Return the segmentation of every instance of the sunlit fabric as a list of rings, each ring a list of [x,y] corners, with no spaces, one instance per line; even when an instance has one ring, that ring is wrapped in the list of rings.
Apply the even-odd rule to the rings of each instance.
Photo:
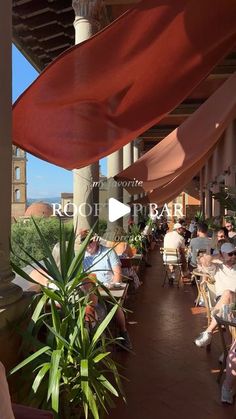
[[[14,105],[13,116],[13,140],[14,144],[40,158],[68,169],[79,168],[95,161],[119,149],[155,124],[183,100],[210,71],[222,57],[228,53],[236,42],[236,0],[145,0],[135,6],[97,35],[65,52],[54,61],[23,94]]]
[[[212,153],[222,135],[229,124],[236,116],[236,72],[193,114],[180,126],[128,168],[116,177],[117,180],[129,180],[135,178],[143,182],[142,189],[134,188],[129,192],[136,193],[142,191],[153,191],[144,199],[149,202],[156,202],[160,204],[169,201],[177,196],[191,180],[205,163]]]

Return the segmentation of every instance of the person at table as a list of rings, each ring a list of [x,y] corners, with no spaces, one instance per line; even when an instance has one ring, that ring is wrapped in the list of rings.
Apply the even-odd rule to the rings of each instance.
[[[190,263],[189,261],[190,266],[190,270],[192,270],[197,267],[197,257],[200,249],[205,251],[205,253],[210,254],[211,245],[211,241],[208,237],[208,228],[207,224],[203,223],[199,223],[197,227],[197,237],[191,239],[189,247],[190,249]]]
[[[191,234],[191,238],[195,238],[197,235],[197,226],[199,221],[198,217],[195,216],[193,220],[192,219],[188,228],[188,230],[189,230]]]
[[[228,233],[229,241],[233,243],[236,247],[236,232],[234,228],[233,222],[231,221],[226,221],[225,226],[226,230],[227,228]]]
[[[179,261],[179,260],[178,260],[180,256],[180,262],[182,263],[182,268],[185,273],[187,270],[187,266],[185,254],[185,241],[183,235],[184,230],[181,224],[179,223],[175,223],[173,227],[173,231],[166,233],[166,234],[164,238],[164,243],[163,245],[164,249],[175,249],[176,251],[176,256],[174,255],[166,255],[168,256],[163,255],[165,262],[169,262],[169,267],[171,274],[174,270],[174,266],[170,263],[172,262],[175,263]],[[179,253],[179,257],[178,256]]]
[[[235,237],[236,236],[236,232],[234,228],[234,226],[232,222],[233,221],[226,221],[225,226],[228,231],[228,237],[231,239]]]
[[[236,250],[232,243],[224,243],[221,247],[221,259],[217,256],[204,255],[200,258],[200,262],[203,268],[206,273],[208,272],[213,275],[215,280],[216,298],[216,304],[213,310],[218,310],[222,308],[223,305],[231,304],[235,302],[236,282]],[[212,318],[211,322],[207,329],[200,334],[195,340],[195,344],[199,347],[205,347],[211,343],[213,332],[217,325],[216,319]]]
[[[167,232],[168,232],[169,228],[168,223],[166,218],[162,218],[164,219],[162,220],[160,225],[162,234],[163,234],[164,237]]]
[[[216,240],[214,246],[212,243],[212,246],[211,251],[213,255],[217,255],[220,254],[220,250],[222,245],[225,243],[229,242],[229,240],[227,234],[226,234],[224,229],[221,229],[217,231],[216,236]]]
[[[97,279],[102,283],[109,288],[113,288],[114,284],[118,284],[122,282],[122,278],[121,263],[119,258],[115,251],[104,246],[99,243],[99,240],[91,240],[87,247],[83,262],[83,268],[85,272],[96,274]],[[119,329],[120,335],[123,339],[121,344],[128,349],[132,349],[131,341],[127,330],[125,316],[123,310],[119,307],[116,312],[116,321]]]
[[[107,241],[106,243],[106,247],[113,248],[120,260],[123,259],[129,258],[133,258],[133,252],[130,246],[125,240],[127,236],[126,232],[125,231],[122,227],[117,227],[114,231],[114,232],[110,238],[114,239],[111,241]],[[138,275],[133,265],[129,267],[122,267],[122,275],[128,277],[132,279],[134,284],[134,287],[137,288],[141,285]]]
[[[97,326],[104,318],[106,314],[104,308],[99,303],[97,295],[93,292],[94,286],[96,282],[96,275],[88,274],[88,278],[84,278],[81,288],[85,294],[89,294],[90,303],[86,306],[85,311],[85,320],[87,324],[91,330]],[[31,278],[40,285],[52,289],[57,290],[58,288],[53,281],[53,278],[48,276],[42,269],[38,268],[32,270],[30,274]],[[57,266],[60,271],[61,267],[60,246],[61,244],[57,243],[53,246],[52,255]],[[88,235],[88,230],[80,230],[80,237]],[[56,307],[60,308],[60,304],[56,303]],[[40,286],[37,290],[35,287],[35,291],[40,291]],[[66,242],[66,246],[69,244]]]
[[[189,246],[191,239],[191,232],[187,229],[187,225],[184,219],[180,219],[178,222],[182,225],[183,229],[183,233],[182,234],[184,238],[185,242],[185,246]]]

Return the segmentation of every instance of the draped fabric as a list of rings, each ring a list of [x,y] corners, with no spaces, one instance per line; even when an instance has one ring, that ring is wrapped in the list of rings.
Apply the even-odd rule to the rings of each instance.
[[[210,71],[222,57],[228,53],[236,42],[236,0],[145,0],[135,6],[101,32],[83,43],[68,50],[56,59],[21,96],[14,105],[13,114],[13,141],[15,145],[45,160],[68,169],[83,167],[119,149],[156,123],[181,102]]]
[[[135,178],[139,181],[143,181],[142,188],[137,188],[127,189],[132,193],[147,191],[153,191],[144,199],[149,202],[164,203],[176,197],[183,190],[185,185],[190,182],[192,178],[203,166],[214,150],[218,141],[231,121],[236,117],[236,72],[193,114],[180,126],[128,168],[115,177],[119,181],[127,181]]]

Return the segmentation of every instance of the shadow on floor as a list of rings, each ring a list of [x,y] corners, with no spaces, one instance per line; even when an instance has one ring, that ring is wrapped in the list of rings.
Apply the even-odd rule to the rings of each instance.
[[[125,385],[127,400],[127,406],[120,399],[115,409],[110,412],[109,418],[114,419],[213,419],[232,419],[234,415],[232,406],[222,406],[220,399],[220,393],[216,378],[219,367],[218,360],[221,350],[218,336],[214,337],[211,352],[196,347],[193,343],[194,338],[205,328],[207,322],[204,310],[200,309],[193,309],[193,302],[196,297],[196,289],[190,285],[185,285],[183,289],[172,287],[162,288],[163,272],[162,264],[159,253],[155,250],[151,253],[152,267],[145,270],[144,283],[135,296],[131,296],[126,305],[134,311],[128,316],[129,330],[133,343],[135,354],[117,353],[118,360],[125,368],[124,375],[130,380]]]

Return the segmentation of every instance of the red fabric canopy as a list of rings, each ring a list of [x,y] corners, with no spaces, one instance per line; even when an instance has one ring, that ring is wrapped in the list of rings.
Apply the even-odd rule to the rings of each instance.
[[[178,196],[179,192],[183,191],[184,187],[200,169],[212,153],[219,139],[229,124],[236,116],[236,72],[193,114],[178,128],[175,130],[132,165],[115,177],[118,181],[136,179],[143,182],[142,188],[137,188],[127,189],[132,193],[154,190],[144,199],[150,202],[162,203],[168,202],[174,197]]]
[[[118,149],[135,138],[160,120],[186,97],[190,92],[210,71],[215,64],[229,51],[236,42],[236,0],[144,0],[105,29],[89,40],[68,50],[52,63],[23,94],[14,105],[13,116],[13,141],[15,145],[45,160],[68,169],[79,168],[93,162]]]

